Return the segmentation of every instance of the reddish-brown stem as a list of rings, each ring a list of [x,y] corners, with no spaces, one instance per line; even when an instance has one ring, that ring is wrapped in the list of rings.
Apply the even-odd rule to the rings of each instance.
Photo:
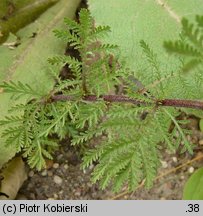
[[[180,107],[184,108],[184,107],[186,108],[201,109],[203,110],[203,101],[196,100],[192,100],[176,99],[165,99],[158,101],[159,105],[164,106]]]
[[[136,99],[133,99],[126,96],[120,95],[105,95],[98,97],[95,95],[88,95],[82,98],[82,100],[86,101],[95,102],[101,100],[101,99],[107,102],[114,102],[127,103],[131,103],[136,105],[151,106],[149,105],[163,106],[180,107],[185,108],[202,109],[203,111],[203,101],[196,100],[176,99],[168,99],[156,100],[151,102],[147,102]],[[59,101],[63,100],[68,101],[74,101],[75,99],[75,97],[74,96],[62,95],[55,95],[51,97],[52,102],[53,101]]]

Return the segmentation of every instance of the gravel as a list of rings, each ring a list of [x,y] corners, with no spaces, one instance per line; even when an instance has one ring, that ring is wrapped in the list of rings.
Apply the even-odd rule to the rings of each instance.
[[[53,166],[54,169],[58,169],[59,167],[59,163],[54,163]]]
[[[81,158],[78,150],[70,146],[69,141],[64,141],[59,149],[54,156],[54,161],[47,160],[47,169],[40,172],[30,170],[28,173],[29,178],[24,184],[20,191],[21,196],[29,200],[39,199],[57,200],[67,200],[76,199],[83,200],[112,199],[115,195],[111,192],[110,187],[102,191],[97,184],[92,184],[90,178],[91,172],[94,168],[94,164],[85,171],[81,170]],[[203,134],[199,133],[198,129],[194,129],[191,139],[196,144],[194,157],[187,153],[181,154],[180,153],[174,154],[169,154],[169,151],[165,151],[162,156],[162,165],[157,174],[165,176],[155,181],[153,187],[149,190],[142,187],[138,189],[133,193],[121,196],[117,199],[141,199],[146,200],[151,199],[155,200],[164,199],[162,200],[182,199],[182,194],[185,183],[194,171],[203,165],[201,160],[194,162],[189,166],[186,166],[173,172],[170,172],[170,174],[164,175],[166,173],[182,164],[187,162],[197,155],[202,153],[202,146],[200,140],[203,140]]]
[[[60,176],[56,175],[55,175],[53,179],[56,184],[61,185],[62,184],[63,180]]]

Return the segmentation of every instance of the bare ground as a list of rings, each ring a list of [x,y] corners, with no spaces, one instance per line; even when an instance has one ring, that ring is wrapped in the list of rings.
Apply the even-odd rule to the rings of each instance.
[[[195,150],[195,154],[192,156],[187,153],[183,154],[176,154],[172,155],[166,152],[162,154],[163,158],[161,162],[162,165],[158,173],[158,177],[153,186],[150,190],[145,189],[142,185],[135,192],[130,194],[126,193],[124,188],[122,192],[116,195],[111,192],[110,188],[103,191],[99,189],[98,184],[92,185],[91,183],[90,176],[92,167],[84,172],[80,168],[81,159],[78,151],[70,146],[69,140],[67,140],[62,143],[60,148],[56,153],[54,161],[47,161],[48,169],[41,172],[35,172],[31,170],[29,172],[29,177],[19,192],[18,199],[59,199],[70,200],[81,199],[81,200],[85,199],[89,200],[118,199],[160,200],[175,200],[182,199],[183,188],[185,183],[189,177],[195,170],[203,165],[203,147],[202,143],[203,139],[203,133],[200,132],[198,128],[198,119],[194,118],[193,117],[192,122],[189,126],[193,130],[193,135],[189,139],[196,144]],[[182,169],[178,167],[182,165]]]

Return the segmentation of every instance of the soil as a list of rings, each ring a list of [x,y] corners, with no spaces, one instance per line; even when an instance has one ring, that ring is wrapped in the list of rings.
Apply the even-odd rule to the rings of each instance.
[[[47,169],[40,172],[35,172],[32,170],[28,170],[28,178],[22,187],[18,195],[17,199],[39,200],[39,199],[80,200],[98,200],[111,199],[154,200],[177,200],[182,199],[183,188],[190,175],[197,169],[203,166],[203,156],[201,159],[189,164],[184,165],[187,161],[191,161],[195,157],[203,155],[203,133],[200,132],[198,128],[198,119],[194,118],[191,118],[190,128],[193,132],[189,138],[195,145],[195,154],[192,156],[187,153],[181,154],[174,154],[172,155],[166,151],[163,155],[161,163],[161,167],[158,172],[158,176],[163,175],[165,177],[159,177],[154,183],[152,189],[148,190],[142,186],[133,193],[129,194],[125,192],[125,187],[118,197],[111,192],[110,188],[103,191],[99,189],[98,184],[92,184],[90,178],[93,167],[87,170],[83,171],[80,169],[81,157],[78,152],[78,150],[70,146],[70,142],[68,139],[63,141],[59,150],[54,154],[55,161],[47,161]],[[174,169],[181,165],[183,165],[182,169],[177,169],[173,172]],[[163,174],[169,172],[167,175]]]

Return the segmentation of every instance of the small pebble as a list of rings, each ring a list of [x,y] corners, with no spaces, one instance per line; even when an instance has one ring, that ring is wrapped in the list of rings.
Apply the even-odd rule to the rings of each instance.
[[[87,187],[92,188],[92,184],[88,182],[87,185]]]
[[[161,161],[161,163],[163,168],[167,168],[168,166],[168,165],[166,161]]]
[[[63,180],[62,178],[56,175],[54,177],[54,182],[57,184],[62,184]]]
[[[55,169],[59,168],[59,164],[58,163],[54,163],[53,166],[54,170]]]
[[[173,162],[176,163],[177,163],[178,159],[177,161],[177,157],[172,157]]]
[[[95,167],[94,166],[93,164],[89,166],[89,170],[91,170]]]
[[[47,173],[49,177],[53,176],[53,172],[52,171],[48,171]]]
[[[182,175],[181,177],[180,175],[180,179],[183,180],[186,178]]]
[[[203,140],[199,140],[199,144],[202,145],[203,145]]]
[[[81,192],[80,191],[76,191],[78,192],[74,192],[76,193],[74,194],[76,197],[80,197],[81,196]]]
[[[58,199],[58,195],[56,194],[54,194],[54,199]]]
[[[192,174],[194,171],[194,167],[189,167],[188,172]]]
[[[78,188],[79,186],[78,182],[77,184],[76,182],[74,185],[74,188]]]
[[[33,177],[34,175],[34,171],[31,170],[28,174],[29,177]]]
[[[62,190],[58,192],[60,193],[58,194],[63,194],[64,191]]]
[[[66,163],[64,166],[64,169],[68,170],[66,169],[68,169],[68,165]]]
[[[41,172],[42,177],[43,176],[47,176],[47,170],[45,170]]]

